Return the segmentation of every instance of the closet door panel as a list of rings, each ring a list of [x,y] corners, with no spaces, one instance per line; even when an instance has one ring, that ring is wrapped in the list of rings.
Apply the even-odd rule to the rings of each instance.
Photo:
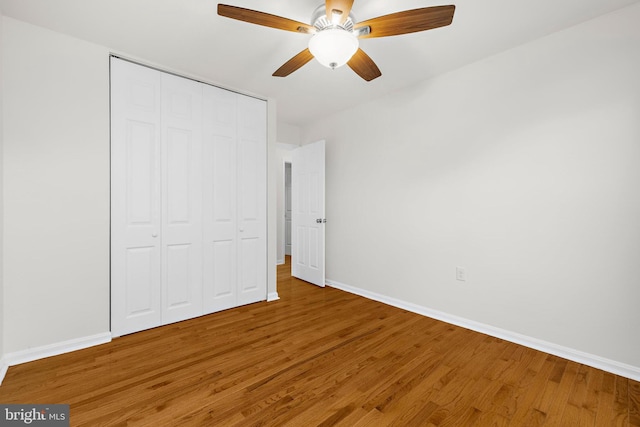
[[[166,324],[202,315],[202,85],[194,81],[162,73],[162,150],[163,154],[162,183],[162,223],[162,300],[163,304],[162,323]]]
[[[212,292],[211,298],[215,301],[221,301],[227,299],[225,303],[221,303],[217,306],[207,308],[211,311],[216,311],[232,307],[236,305],[235,301],[236,291],[235,286],[236,280],[235,267],[236,263],[235,256],[236,244],[234,239],[230,239],[224,240],[220,239],[213,242],[212,247],[211,270],[212,278],[210,291]]]
[[[238,100],[238,234],[239,243],[238,260],[238,301],[239,305],[260,301],[266,299],[266,259],[267,255],[266,232],[266,183],[267,179],[266,168],[266,102],[250,97],[240,96]]]
[[[156,285],[160,282],[161,256],[161,245],[159,235],[161,227],[160,170],[160,89],[161,81],[159,72],[123,61],[112,59],[111,104],[112,161],[111,186],[111,271],[112,305],[111,327],[114,337],[159,325],[161,320],[161,297]]]
[[[126,269],[125,292],[126,290],[125,302],[127,317],[130,318],[140,317],[158,312],[154,308],[154,301],[156,298],[154,287],[154,279],[159,276],[156,271],[158,266],[156,260],[158,251],[152,246],[147,247],[129,248],[126,251],[126,255],[125,259]]]
[[[258,259],[261,252],[262,252],[260,247],[263,242],[258,238],[252,238],[244,237],[240,239],[239,264],[242,267],[240,271],[240,294],[242,299],[241,303],[244,304],[262,300],[261,285],[263,273],[259,271],[260,264]],[[255,293],[260,295],[251,295]]]
[[[190,268],[193,263],[193,245],[189,244],[174,244],[172,245],[167,245],[166,252],[166,279],[168,284],[167,291],[166,305],[171,310],[179,309],[184,306],[188,306],[193,300],[192,290],[189,285],[192,281]]]
[[[209,86],[204,86],[204,96],[203,183],[204,189],[203,214],[204,240],[204,312],[209,313],[237,306],[237,178],[237,94],[232,92]]]

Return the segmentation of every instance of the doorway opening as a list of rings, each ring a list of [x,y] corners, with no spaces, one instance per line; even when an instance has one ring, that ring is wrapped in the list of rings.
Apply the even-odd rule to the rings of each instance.
[[[285,257],[288,256],[290,257],[292,253],[292,243],[291,239],[292,235],[291,231],[292,211],[291,190],[292,186],[292,178],[291,174],[292,168],[291,162],[286,162],[285,165]]]

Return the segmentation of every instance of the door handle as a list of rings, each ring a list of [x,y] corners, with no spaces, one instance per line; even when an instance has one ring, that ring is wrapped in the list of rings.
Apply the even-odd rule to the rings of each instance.
[[[319,219],[316,219],[316,223],[325,223],[327,222],[326,219],[321,218],[317,218]]]

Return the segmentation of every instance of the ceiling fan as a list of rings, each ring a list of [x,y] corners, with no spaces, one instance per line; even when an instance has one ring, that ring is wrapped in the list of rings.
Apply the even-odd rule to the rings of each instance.
[[[386,15],[360,22],[356,22],[351,12],[354,0],[326,0],[312,14],[311,25],[275,15],[244,8],[222,4],[218,4],[218,14],[229,18],[278,29],[312,35],[307,48],[292,58],[272,74],[277,77],[286,77],[310,61],[314,57],[323,65],[333,69],[346,64],[364,80],[370,81],[382,75],[380,70],[370,57],[359,46],[358,39],[392,36],[428,30],[445,26],[451,24],[455,9],[455,5],[427,7],[403,11]]]

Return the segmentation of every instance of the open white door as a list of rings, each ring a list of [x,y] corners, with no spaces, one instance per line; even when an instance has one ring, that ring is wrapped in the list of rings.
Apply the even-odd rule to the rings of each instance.
[[[292,275],[296,277],[319,286],[325,287],[325,158],[325,140],[303,146],[293,151],[292,162]]]

